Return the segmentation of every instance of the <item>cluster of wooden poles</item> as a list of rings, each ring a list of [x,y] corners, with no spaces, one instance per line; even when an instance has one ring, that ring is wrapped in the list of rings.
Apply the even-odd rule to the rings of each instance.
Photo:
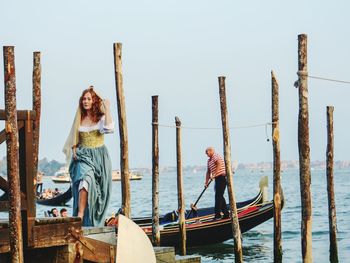
[[[301,227],[301,236],[302,258],[303,262],[312,262],[312,227],[311,182],[310,161],[309,128],[307,72],[307,35],[302,34],[298,36],[298,73],[299,104],[298,137],[299,156],[300,184],[302,214]],[[274,212],[274,262],[282,262],[282,241],[281,218],[282,193],[281,182],[280,140],[279,117],[279,86],[273,70],[271,74],[272,92],[272,135],[273,157],[273,190]],[[233,187],[233,174],[231,162],[231,150],[226,95],[225,76],[218,77],[220,106],[221,114],[223,137],[224,153],[230,208],[232,212],[231,220],[234,245],[235,262],[243,262],[241,236]],[[116,79],[119,121],[123,125],[119,127],[121,142],[122,197],[125,214],[130,216],[130,201],[129,180],[122,178],[127,178],[127,141],[125,112],[123,98],[121,67],[121,44],[115,44],[115,51]],[[160,242],[159,217],[159,159],[158,130],[158,96],[152,96],[152,241],[155,246],[159,246]],[[332,105],[327,107],[328,134],[327,155],[327,184],[329,208],[330,254],[330,262],[338,262],[338,258],[336,238],[336,218],[334,196],[333,169],[333,109]],[[181,148],[181,122],[179,117],[175,117],[176,133],[177,179],[180,243],[180,254],[186,255],[186,239],[185,206],[183,191]]]
[[[123,91],[121,51],[122,46],[119,42],[114,45],[114,60],[117,95],[120,141],[120,156],[122,199],[122,207],[123,213],[130,218],[130,186],[128,178],[128,146],[127,131],[125,107]],[[219,79],[219,90],[223,131],[224,145],[224,156],[228,182],[228,188],[230,205],[233,217],[231,217],[232,225],[232,231],[234,234],[236,256],[242,258],[241,236],[239,226],[235,198],[233,188],[233,184],[230,145],[229,126],[228,119],[226,98],[225,77],[221,76]],[[160,246],[159,212],[159,157],[158,126],[158,96],[152,96],[152,241],[155,246]],[[185,212],[185,205],[183,191],[182,163],[181,154],[181,122],[179,118],[175,116],[176,132],[177,171],[178,206],[179,216],[179,225],[181,238],[180,251],[182,255],[186,255],[186,235]]]
[[[9,190],[9,205],[10,239],[12,262],[23,262],[22,227],[21,229],[20,197],[18,167],[18,160],[15,71],[13,47],[4,47],[4,66],[6,130]],[[302,262],[312,262],[312,211],[310,186],[311,182],[310,162],[308,101],[307,70],[307,37],[304,33],[298,36],[298,77],[299,101],[298,139],[299,153],[302,215],[301,228]],[[126,113],[123,86],[122,61],[122,43],[115,43],[113,47],[116,90],[120,140],[120,159],[122,202],[122,208],[124,215],[131,218],[129,170],[128,143]],[[282,199],[281,176],[279,114],[279,89],[275,74],[271,71],[272,87],[272,134],[273,156],[273,189],[274,211],[274,262],[282,262],[281,199]],[[225,77],[221,75],[218,79],[219,85],[219,94],[222,124],[225,166],[227,175],[229,200],[232,213],[231,220],[234,245],[235,262],[243,262],[241,235],[238,220],[236,204],[233,188],[233,174],[231,162],[231,150],[226,96]],[[158,134],[158,96],[152,96],[152,230],[152,241],[155,246],[160,245],[159,210],[159,157]],[[327,110],[328,133],[327,156],[327,184],[329,207],[330,251],[331,262],[338,262],[336,235],[336,218],[334,196],[333,169],[333,107],[329,106]],[[180,251],[182,255],[186,255],[186,239],[185,206],[183,190],[181,147],[181,120],[175,116],[176,134],[177,175],[179,225],[181,238]],[[33,148],[33,172],[34,176],[37,170],[41,103],[41,75],[40,52],[34,52],[33,87],[33,109],[36,115],[33,130],[34,135]]]
[[[33,61],[33,106],[32,110],[24,111],[17,111],[16,100],[16,84],[15,63],[14,46],[3,46],[4,68],[4,76],[5,110],[0,110],[0,120],[5,120],[5,129],[0,133],[1,142],[6,141],[7,147],[6,151],[7,159],[7,172],[8,184],[5,180],[0,180],[1,189],[6,189],[8,193],[9,199],[8,209],[9,213],[9,233],[12,262],[23,262],[23,238],[28,239],[31,233],[24,237],[22,232],[26,232],[33,220],[27,220],[34,218],[36,214],[35,203],[35,196],[33,184],[34,175],[37,174],[39,139],[39,133],[41,105],[41,75],[40,52],[34,52]],[[32,183],[27,183],[24,177],[28,175]],[[26,194],[22,194],[20,184],[25,184],[22,188]],[[25,208],[21,215],[21,208]],[[21,128],[21,134],[18,133]]]

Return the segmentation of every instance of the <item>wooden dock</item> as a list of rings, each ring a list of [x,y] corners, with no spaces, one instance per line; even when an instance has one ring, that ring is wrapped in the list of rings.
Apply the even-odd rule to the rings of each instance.
[[[28,247],[24,249],[24,262],[33,263],[37,262],[58,263],[76,263],[91,262],[114,263],[116,259],[117,240],[114,227],[96,227],[80,228],[80,219],[73,217],[71,218],[39,218],[35,220],[34,233],[34,246],[30,248]],[[174,263],[201,262],[200,256],[176,256],[174,247],[154,247],[157,262],[162,263]],[[7,263],[11,263],[10,246],[10,241],[8,237],[8,221],[0,221],[0,262]]]
[[[200,263],[201,261],[201,257],[199,256],[193,256],[187,255],[189,256],[183,256],[175,255],[175,251],[174,247],[154,247],[154,250],[156,255],[157,263]]]

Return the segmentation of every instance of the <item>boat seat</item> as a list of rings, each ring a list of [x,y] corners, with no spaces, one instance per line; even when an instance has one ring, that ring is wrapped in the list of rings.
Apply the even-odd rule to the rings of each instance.
[[[36,218],[35,221],[35,225],[37,226],[41,225],[54,224],[64,223],[77,222],[81,221],[81,218],[77,217],[47,217],[43,218]]]

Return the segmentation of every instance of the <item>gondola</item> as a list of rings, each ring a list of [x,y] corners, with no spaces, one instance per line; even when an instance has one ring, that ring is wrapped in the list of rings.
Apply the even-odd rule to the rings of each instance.
[[[190,215],[186,221],[186,244],[188,247],[220,243],[232,238],[232,230],[230,218],[217,220],[214,220],[214,208],[212,207],[199,209],[194,213],[190,213],[190,209],[186,211],[186,215]],[[273,216],[273,201],[266,201],[266,196],[267,178],[264,178],[265,182],[264,183],[260,182],[260,190],[257,196],[247,201],[236,203],[240,227],[242,233],[246,232],[255,227],[272,218]],[[160,246],[179,246],[179,230],[177,218],[177,212],[174,211],[160,217]],[[141,226],[150,239],[152,235],[152,221],[151,217],[132,218],[134,222]],[[113,225],[113,220],[110,220],[108,225]]]
[[[36,202],[37,204],[51,206],[64,206],[72,197],[72,190],[71,185],[68,190],[66,192],[62,193],[59,194],[51,198],[47,199],[41,199],[37,197]]]
[[[204,215],[186,220],[186,244],[188,247],[213,244],[223,242],[232,238],[232,230],[230,218],[217,220],[214,220],[214,213]],[[252,205],[245,209],[239,211],[238,215],[240,228],[242,233],[246,232],[251,229],[272,218],[273,216],[273,202],[269,202],[262,204]],[[179,246],[180,242],[179,228],[177,223],[172,223],[164,224],[164,223],[160,225],[160,240],[161,246]],[[150,239],[152,235],[152,226],[149,224],[142,227]]]

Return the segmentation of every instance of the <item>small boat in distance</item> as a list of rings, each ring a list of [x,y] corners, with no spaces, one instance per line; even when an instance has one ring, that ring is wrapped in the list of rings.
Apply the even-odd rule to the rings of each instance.
[[[130,171],[129,174],[129,179],[132,180],[141,180],[143,176],[142,174],[137,173]],[[112,173],[112,181],[121,181],[121,175],[119,170],[113,170]]]
[[[67,202],[69,202],[72,197],[72,190],[71,185],[68,190],[64,192],[61,192],[56,194],[51,197],[47,198],[45,198],[44,194],[42,197],[38,196],[37,195],[36,203],[38,204],[50,206],[65,206]]]
[[[59,171],[56,172],[54,176],[52,176],[52,181],[56,183],[69,183],[71,182],[70,175],[67,167],[61,167]],[[120,172],[119,170],[113,170],[112,173],[112,181],[121,181],[121,177]],[[130,180],[141,180],[143,176],[142,174],[137,173],[130,171],[129,176],[130,176]]]
[[[70,180],[70,175],[68,169],[68,167],[64,166],[60,168],[51,179],[52,179],[53,182],[58,183],[70,183],[71,179]]]

